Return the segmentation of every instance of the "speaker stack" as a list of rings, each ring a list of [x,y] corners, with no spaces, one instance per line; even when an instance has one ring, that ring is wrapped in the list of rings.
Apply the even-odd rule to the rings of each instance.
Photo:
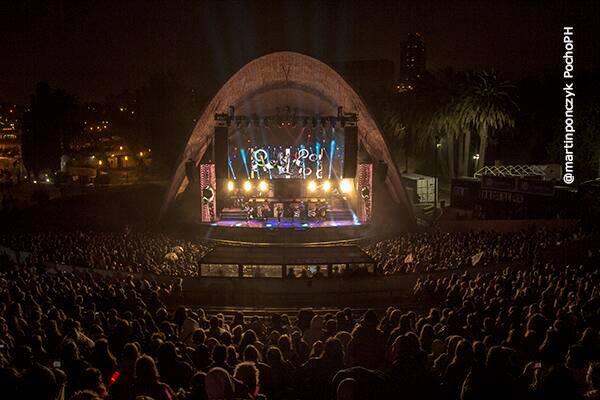
[[[352,125],[346,125],[344,128],[344,149],[343,172],[343,179],[349,179],[347,178],[353,179],[356,177],[357,167],[358,145],[358,127],[354,124]]]
[[[216,126],[214,133],[214,151],[215,173],[217,179],[228,179],[228,126]]]

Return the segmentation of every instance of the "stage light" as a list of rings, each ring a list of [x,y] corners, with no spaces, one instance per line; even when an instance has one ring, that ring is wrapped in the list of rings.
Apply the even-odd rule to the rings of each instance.
[[[317,183],[313,180],[312,180],[308,182],[307,187],[308,191],[311,192],[315,192],[317,189]]]
[[[328,192],[331,190],[331,182],[327,180],[323,182],[322,187],[323,191]]]
[[[235,185],[233,181],[228,181],[227,184],[227,190],[230,192],[234,190],[235,189]]]
[[[268,189],[268,185],[266,181],[260,181],[258,187],[259,191],[262,192],[266,192]]]
[[[245,191],[248,192],[252,190],[252,183],[249,181],[245,181],[243,186]]]
[[[352,181],[349,179],[343,179],[340,183],[340,189],[342,193],[346,193],[346,194],[351,192],[353,188]]]

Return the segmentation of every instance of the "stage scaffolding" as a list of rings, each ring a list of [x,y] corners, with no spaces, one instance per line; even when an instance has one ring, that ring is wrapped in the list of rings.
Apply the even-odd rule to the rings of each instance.
[[[544,166],[532,165],[504,165],[500,166],[486,166],[475,172],[474,177],[476,178],[480,178],[485,175],[508,177],[540,177],[543,179],[547,179],[545,168]]]

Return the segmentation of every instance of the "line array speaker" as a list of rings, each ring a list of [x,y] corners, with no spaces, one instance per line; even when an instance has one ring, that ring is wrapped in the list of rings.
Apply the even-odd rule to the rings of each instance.
[[[215,174],[217,179],[224,179],[228,178],[228,128],[223,126],[216,126],[214,133],[214,148]]]
[[[344,151],[343,174],[343,178],[355,178],[357,169],[358,141],[358,126],[344,126]]]

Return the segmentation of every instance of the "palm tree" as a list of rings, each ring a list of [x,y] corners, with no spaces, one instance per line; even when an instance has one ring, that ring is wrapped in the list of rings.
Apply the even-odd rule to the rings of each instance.
[[[512,98],[511,93],[513,87],[508,81],[500,81],[493,71],[473,74],[469,77],[467,86],[458,100],[456,107],[460,124],[466,128],[464,141],[463,166],[464,170],[468,171],[469,160],[470,134],[473,128],[479,136],[479,158],[478,169],[485,165],[485,155],[489,137],[493,132],[508,127],[514,127],[514,120],[513,115],[517,107]]]
[[[427,128],[427,136],[431,138],[444,135],[446,138],[446,143],[448,167],[448,177],[452,178],[456,176],[455,149],[455,143],[457,138],[459,138],[462,131],[460,122],[455,111],[453,102],[451,101],[442,106],[432,115]]]
[[[387,138],[397,140],[401,140],[405,133],[405,127],[402,120],[402,115],[398,111],[396,107],[391,106],[387,106],[382,109],[380,118],[381,124],[382,129]]]
[[[405,115],[399,111],[403,108],[393,99],[388,99],[376,108],[377,112],[376,117],[379,123],[390,148],[392,155],[399,167],[403,163],[406,170],[408,163],[408,150],[407,145],[408,141],[407,128],[404,121]]]

